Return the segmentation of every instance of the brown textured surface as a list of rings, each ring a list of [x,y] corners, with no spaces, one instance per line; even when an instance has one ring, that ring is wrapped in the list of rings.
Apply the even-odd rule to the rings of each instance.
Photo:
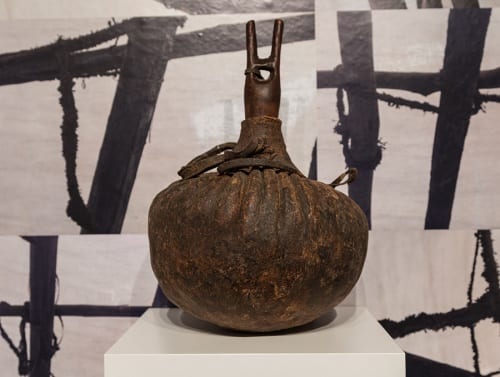
[[[312,321],[334,307],[350,292],[360,275],[366,253],[368,231],[365,218],[359,208],[346,196],[327,185],[303,178],[296,174],[280,173],[266,169],[253,171],[249,174],[238,172],[231,176],[209,173],[196,178],[176,182],[157,196],[151,208],[149,229],[153,269],[165,294],[180,307],[197,317],[224,327],[252,331],[272,331],[296,326]]]
[[[366,253],[368,228],[364,214],[352,200],[329,185],[307,179],[291,164],[281,133],[281,120],[270,117],[258,117],[244,120],[239,142],[219,159],[228,163],[240,161],[241,151],[245,151],[246,160],[271,161],[284,166],[290,165],[294,168],[287,171],[265,167],[251,166],[224,173],[208,173],[176,182],[157,195],[150,209],[149,234],[153,269],[166,296],[180,307],[195,316],[223,327],[251,331],[272,331],[298,326],[312,321],[334,307],[350,292],[360,275]],[[195,159],[194,166],[201,160]]]
[[[167,297],[181,308],[199,318],[223,327],[239,330],[259,332],[274,331],[298,326],[317,319],[338,304],[353,288],[360,275],[366,254],[368,235],[368,224],[362,211],[352,200],[329,185],[306,179],[293,164],[288,156],[281,131],[281,121],[277,118],[280,98],[279,60],[283,22],[276,20],[271,55],[265,59],[258,58],[254,21],[247,23],[247,65],[245,87],[245,119],[238,142],[223,144],[194,159],[178,172],[184,179],[174,183],[157,195],[151,206],[149,216],[149,234],[152,266],[161,287]],[[262,79],[259,69],[270,70],[269,79]],[[203,173],[213,167],[218,167],[218,173]]]

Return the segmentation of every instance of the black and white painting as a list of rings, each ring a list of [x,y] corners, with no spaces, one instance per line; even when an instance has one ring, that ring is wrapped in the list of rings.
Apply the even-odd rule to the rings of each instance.
[[[498,259],[500,214],[499,188],[500,92],[500,13],[494,0],[316,0],[207,0],[110,0],[64,1],[0,0],[0,377],[18,375],[95,377],[103,375],[103,354],[147,308],[171,305],[158,289],[150,266],[147,236],[147,210],[154,195],[177,178],[176,172],[188,161],[216,145],[237,139],[244,114],[245,22],[255,18],[261,57],[268,53],[274,18],[285,20],[281,65],[282,93],[280,116],[289,153],[303,174],[329,183],[349,166],[359,168],[358,180],[344,191],[358,201],[371,222],[368,256],[360,281],[342,305],[365,305],[406,353],[406,376],[494,376],[500,374],[498,329],[500,306]]]
[[[404,10],[443,8],[490,8],[498,6],[498,0],[358,0],[354,1],[344,0],[334,0],[330,3],[339,11],[349,11],[372,10]]]
[[[0,134],[2,139],[0,181],[0,234],[135,233],[146,233],[148,207],[156,193],[178,178],[176,172],[191,159],[218,144],[237,140],[243,117],[243,92],[245,61],[245,22],[255,18],[262,57],[269,53],[274,18],[281,17],[285,22],[284,46],[282,50],[282,103],[280,116],[284,124],[284,134],[292,160],[307,174],[316,137],[313,118],[315,85],[314,17],[311,12],[191,15],[174,8],[172,16],[148,17],[5,21],[0,23]]]
[[[369,218],[373,229],[389,228],[430,229],[499,227],[500,221],[500,203],[495,199],[500,181],[500,169],[495,168],[500,157],[497,142],[500,138],[498,119],[500,115],[500,49],[496,38],[500,30],[500,12],[496,9],[442,9],[338,12],[330,2],[318,1],[316,16],[318,52],[318,164],[320,181],[329,179],[345,164],[359,169],[358,181],[349,186],[349,195],[358,202]]]
[[[54,375],[72,375],[86,377],[102,376],[103,354],[153,302],[156,294],[156,281],[150,269],[147,235],[64,235],[66,236],[34,237],[0,236],[0,304],[2,337],[0,341],[0,377],[16,375],[17,368],[28,360],[38,333],[29,332],[30,324],[22,326],[23,320],[35,322],[42,328],[49,326],[54,337],[41,337],[53,355],[47,360]],[[493,376],[499,369],[498,302],[499,298],[498,271],[498,250],[499,230],[474,230],[410,231],[380,230],[371,232],[366,263],[361,277],[355,289],[341,305],[365,306],[407,354],[407,376]],[[42,300],[53,302],[54,317],[39,315],[51,306]],[[46,305],[27,313],[23,304],[30,300],[33,306]],[[53,284],[46,284],[51,277]]]
[[[370,237],[367,258],[361,278],[355,289],[342,305],[365,305],[406,353],[406,373],[407,377],[438,376],[492,376],[500,374],[500,362],[498,355],[500,340],[498,329],[500,306],[498,242],[500,235],[499,230],[436,230],[432,231],[414,230],[375,230],[370,232]]]
[[[157,283],[150,268],[148,243],[146,235],[84,235],[22,238],[15,236],[0,236],[0,333],[0,377],[17,376],[19,371],[34,376],[49,376],[49,371],[56,376],[68,376],[91,377],[103,376],[103,355],[112,345],[152,303]],[[24,302],[30,302],[30,311],[26,312],[23,308]]]

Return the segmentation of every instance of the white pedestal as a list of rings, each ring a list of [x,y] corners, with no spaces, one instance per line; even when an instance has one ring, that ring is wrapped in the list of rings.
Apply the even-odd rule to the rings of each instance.
[[[304,377],[327,376],[358,377],[405,377],[405,357],[403,352],[364,307],[337,307],[335,311],[312,324],[304,326],[298,330],[262,335],[245,334],[223,330],[197,320],[178,309],[149,309],[108,351],[104,357],[105,377],[169,376],[174,377],[196,377],[200,376],[215,377]]]

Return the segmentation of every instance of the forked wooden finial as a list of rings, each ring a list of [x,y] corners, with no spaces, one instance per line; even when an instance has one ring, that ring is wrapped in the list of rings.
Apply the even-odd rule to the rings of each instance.
[[[246,27],[247,67],[245,71],[246,76],[244,93],[245,111],[245,119],[262,116],[278,117],[279,112],[281,88],[280,87],[280,58],[282,38],[284,23],[281,19],[276,19],[274,25],[271,54],[266,58],[258,58],[255,24],[254,20],[247,22]],[[268,77],[264,77],[263,73],[267,73]]]

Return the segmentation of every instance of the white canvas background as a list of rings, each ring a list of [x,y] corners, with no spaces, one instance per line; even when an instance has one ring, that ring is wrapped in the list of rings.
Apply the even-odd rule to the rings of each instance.
[[[401,320],[410,314],[443,312],[467,306],[467,293],[475,244],[474,231],[371,231],[367,258],[363,272],[354,292],[344,301],[343,305],[365,305],[377,319]],[[59,280],[59,304],[119,305],[150,305],[157,285],[150,267],[147,239],[145,235],[109,235],[105,236],[60,236],[57,269]],[[133,322],[135,318],[98,318],[64,317],[64,336],[60,350],[53,359],[53,371],[56,376],[102,377],[103,354]],[[469,370],[473,369],[469,332],[461,327],[434,332],[420,332],[395,341],[406,351]],[[18,237],[2,236],[0,240],[0,263],[2,270],[0,277],[0,299],[13,304],[21,304],[28,299],[29,244]],[[476,331],[482,372],[486,374],[498,368],[498,350],[500,346],[499,328],[488,319],[479,323]],[[17,359],[4,342],[0,342],[0,377],[15,375]],[[473,298],[481,296],[486,286],[482,277],[482,262],[479,258],[474,283]],[[2,318],[2,322],[17,342],[18,338],[17,329],[19,318]],[[55,330],[59,337],[62,331],[56,318]],[[493,241],[500,239],[500,231],[493,231]]]
[[[93,305],[127,305],[150,306],[157,286],[149,262],[149,251],[147,237],[143,235],[129,236],[80,236],[60,237],[58,244],[57,273],[59,279],[58,304]],[[58,337],[62,338],[61,349],[52,360],[52,370],[55,376],[80,377],[94,377],[103,376],[103,354],[137,318],[105,318],[63,317],[64,327],[63,331],[58,319],[54,319],[54,330]],[[20,305],[29,300],[29,243],[18,237],[4,235],[0,240],[0,300]],[[8,377],[17,375],[17,359],[4,341],[0,338],[0,377]],[[19,339],[18,326],[20,317],[1,317],[2,323],[17,346]]]
[[[464,305],[474,246],[473,231],[378,231],[371,232],[368,257],[362,277],[355,291],[344,304],[366,305],[377,318],[400,320],[410,314],[447,310]],[[79,229],[64,217],[66,198],[60,153],[59,134],[60,114],[55,83],[41,83],[9,87],[17,97],[0,96],[10,111],[18,107],[15,118],[28,120],[33,136],[24,135],[25,141],[18,141],[20,127],[10,123],[1,129],[0,154],[10,162],[8,168],[0,162],[0,232],[17,234],[28,222],[32,224],[24,232],[57,229],[62,233],[76,233]],[[145,235],[123,236],[62,236],[59,241],[58,273],[61,280],[59,303],[75,304],[150,305],[156,286],[149,266],[147,241]],[[381,169],[388,169],[386,175],[393,174],[391,180],[382,181],[386,193],[377,193],[391,200],[374,221],[374,226],[383,227],[384,218],[388,218],[388,227],[401,226],[414,229],[423,227],[423,210],[418,208],[425,203],[431,145],[426,148],[403,144],[397,126],[389,127],[387,120],[398,114],[397,124],[407,125],[403,138],[423,144],[432,141],[434,116],[415,111],[387,109],[381,104],[381,135],[388,144],[382,164],[374,174],[378,181]],[[111,16],[122,17],[137,15],[168,15],[172,13],[154,1],[142,0],[66,0],[37,2],[32,0],[2,0],[0,4],[0,19],[30,20],[24,23],[16,21],[26,38],[10,37],[9,51],[41,45],[54,40],[61,30],[56,20],[63,18],[88,18],[63,23],[64,36],[101,28]],[[96,318],[66,317],[61,351],[53,359],[55,376],[102,376],[102,354],[134,322],[133,318]],[[83,90],[79,79],[75,93],[80,113],[80,150],[78,171],[84,198],[86,198],[105,122],[106,110],[110,108],[116,82],[111,79],[86,80],[87,89]],[[426,69],[439,68],[444,50],[445,17],[423,12],[429,23],[424,29],[404,18],[400,23],[413,32],[398,33],[393,45],[406,45],[409,49],[396,60],[390,57],[391,43],[386,43],[384,59],[376,58],[376,66],[399,68],[401,59],[428,54],[435,57]],[[151,143],[146,146],[139,174],[161,173],[161,181],[150,185],[138,179],[132,195],[150,195],[174,179],[177,167],[195,154],[188,150],[178,157],[165,152],[175,140],[161,139],[165,129],[187,129],[170,120],[164,128],[157,111],[152,130]],[[468,332],[462,328],[446,331],[418,333],[396,341],[407,351],[472,370],[472,357]],[[29,245],[17,236],[2,236],[0,240],[0,300],[21,305],[28,297]],[[237,56],[227,59],[207,57],[185,59],[186,69],[199,69],[201,61],[217,62],[216,76],[234,74],[235,86],[228,89],[231,96],[222,95],[212,102],[207,99],[189,99],[203,109],[191,116],[208,119],[209,125],[217,122],[210,114],[221,112],[214,109],[241,102],[243,51]],[[320,142],[320,181],[330,181],[343,170],[344,164],[340,149],[336,150],[339,137],[331,132],[337,118],[332,95],[324,96],[321,89],[317,107],[329,109],[319,120]],[[482,373],[498,369],[499,329],[488,320],[479,323],[477,329]],[[311,59],[318,52],[318,69],[330,69],[340,62],[336,37],[330,39],[316,51],[311,41],[296,47],[303,58]],[[495,154],[498,136],[492,128],[474,127],[472,123],[466,143],[483,143],[483,153]],[[288,146],[300,169],[306,172],[314,133],[302,129],[295,137],[304,144],[303,149]],[[487,208],[482,207],[488,220],[498,209],[488,176],[473,169],[476,174],[468,176],[469,188],[490,187],[486,193],[491,196]],[[146,203],[132,199],[124,231],[136,231],[136,227],[144,229],[143,212]],[[0,342],[0,377],[16,375],[17,361],[4,342]],[[368,1],[333,1],[332,7],[363,7],[368,10]],[[1,318],[16,342],[19,318]],[[5,168],[9,176],[22,182],[25,186],[10,187],[11,196],[5,196]],[[320,41],[326,33],[336,33],[335,17],[331,16],[329,24],[316,31]],[[484,288],[479,264],[475,282],[474,297],[480,296]],[[489,32],[484,59],[496,48],[494,35]],[[178,76],[182,63],[171,61],[166,75]],[[398,152],[408,161],[407,167],[390,162]],[[374,12],[376,34],[383,35],[379,16],[387,13]],[[473,202],[462,211],[474,210],[474,203],[483,203],[484,198],[475,191]],[[296,93],[307,105],[310,97],[299,90],[304,84],[297,80]],[[420,46],[406,43],[411,34],[425,39]],[[194,146],[200,151],[213,145],[200,138]],[[216,135],[235,136],[235,129],[226,126]],[[30,147],[39,143],[36,137],[49,142],[41,149],[30,152]],[[20,107],[18,102],[29,102],[33,90],[37,95],[31,107]],[[190,72],[192,85],[199,86],[200,72]],[[44,129],[41,121],[51,110],[59,114],[44,120],[51,126]],[[6,209],[17,211],[16,218],[5,219]],[[497,121],[498,117],[490,111],[479,116]],[[399,16],[387,19],[389,38],[391,25],[399,20]],[[494,161],[489,160],[488,173],[498,172]],[[297,64],[295,75],[305,75],[305,68]],[[494,10],[490,24],[490,31],[499,17]],[[327,11],[322,0],[316,16]],[[162,91],[168,84],[178,91],[179,85],[167,80]],[[160,166],[171,158],[177,159],[173,165]],[[239,108],[235,107],[232,112],[236,125]],[[146,165],[145,160],[157,161],[158,167]],[[10,33],[10,29],[1,29],[0,38]],[[303,104],[290,100],[297,108],[304,109]],[[493,238],[499,240],[500,231],[493,231]],[[376,49],[384,48],[379,36]],[[61,330],[56,320],[55,331],[61,336]],[[434,96],[425,100],[437,103],[438,97]],[[218,19],[232,20],[236,16],[230,15]],[[214,78],[210,88],[222,82]],[[283,47],[283,57],[292,45]],[[190,30],[190,19],[182,31]],[[139,193],[139,181],[146,185]],[[41,18],[52,20],[48,22],[32,20]],[[452,226],[457,226],[454,210]],[[314,67],[308,77],[314,80]],[[412,1],[407,1],[409,8],[415,8]],[[191,128],[189,135],[195,134],[197,128]],[[495,2],[480,0],[482,5]],[[46,155],[54,156],[52,160],[46,160]],[[169,96],[162,93],[160,101]],[[283,70],[288,63],[283,58]],[[322,60],[323,52],[329,61]],[[443,0],[446,7],[450,0]],[[43,34],[39,29],[48,28]]]
[[[334,0],[329,3],[333,6],[338,10],[348,11],[353,10],[371,10],[369,0]],[[480,8],[484,8],[495,7],[500,6],[499,0],[478,0]],[[408,10],[418,9],[417,4],[417,0],[404,0]],[[443,8],[453,8],[452,0],[441,0]],[[316,4],[317,3],[324,0],[316,0]]]
[[[144,16],[158,16],[175,15],[184,14],[182,12],[167,8],[155,0],[46,0],[42,2],[34,0],[0,0],[0,19],[6,20],[29,19],[85,18],[114,16],[115,17]]]
[[[379,101],[380,130],[379,137],[386,145],[380,165],[375,169],[372,196],[372,229],[420,229],[424,227],[429,185],[432,150],[437,115],[402,107],[397,109]],[[500,103],[485,103],[486,113],[480,112],[471,118],[460,169],[451,220],[450,228],[463,229],[500,227],[500,201],[495,200],[500,182],[500,170],[497,165],[500,158],[498,120],[500,116]],[[376,71],[409,72],[438,72],[442,67],[446,41],[448,9],[387,11],[372,11],[374,63]],[[345,164],[339,135],[332,131],[338,119],[336,107],[336,89],[319,89],[317,93],[317,117],[319,138],[318,149],[318,162],[319,180],[327,181],[336,177]],[[318,53],[318,70],[331,70],[341,63],[335,4],[324,1],[316,1],[316,25]],[[500,29],[500,9],[493,9],[487,34],[481,71],[500,67],[500,45],[497,40]],[[379,91],[413,100],[429,102],[439,106],[439,92],[426,97],[403,91],[379,89]],[[481,92],[500,95],[499,88]]]
[[[238,140],[240,121],[244,119],[243,104],[244,70],[246,66],[246,54],[243,45],[242,51],[177,59],[169,62],[153,119],[150,137],[145,147],[122,231],[126,233],[146,233],[148,207],[156,193],[178,178],[177,170],[194,157],[220,143]],[[56,234],[79,233],[79,227],[65,215],[67,196],[60,137],[61,111],[58,101],[57,80],[0,87],[0,198],[0,234]],[[307,174],[316,135],[314,128],[315,49],[313,40],[282,45],[282,103],[280,116],[283,121],[283,131],[290,155],[298,167]],[[79,115],[77,172],[83,199],[87,199],[117,82],[113,77],[78,80],[75,86],[75,97]],[[74,37],[107,27],[108,18],[99,19],[21,20],[0,22],[0,53],[30,48],[54,42],[58,36]],[[243,23],[250,19],[272,19],[277,16],[271,14],[190,16],[180,34],[223,24]],[[265,57],[270,48],[262,48],[260,54]],[[126,43],[122,37],[119,43]]]
[[[368,307],[377,319],[389,319],[400,321],[412,314],[427,313],[442,313],[467,306],[467,291],[471,275],[476,240],[472,230],[428,231],[408,231],[380,230],[370,232],[369,246],[366,263],[360,280],[355,289],[343,304],[363,305]],[[423,331],[395,340],[405,351],[468,370],[473,370],[472,353],[469,330],[465,328],[450,328],[436,332]],[[480,359],[481,373],[486,374],[498,369],[498,350],[500,346],[499,326],[489,319],[479,322],[476,330]],[[473,289],[473,301],[485,292],[486,284],[481,275],[483,271],[483,261],[478,257]],[[498,256],[498,243],[500,231],[492,231],[493,244]]]

